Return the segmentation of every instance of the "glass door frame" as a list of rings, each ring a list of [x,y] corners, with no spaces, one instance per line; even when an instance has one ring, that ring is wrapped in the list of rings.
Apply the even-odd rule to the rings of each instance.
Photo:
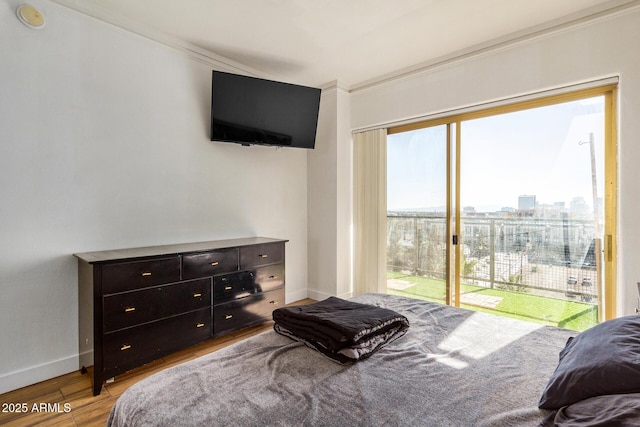
[[[607,84],[589,88],[503,104],[424,121],[406,124],[388,128],[387,134],[401,133],[441,125],[447,125],[447,141],[446,164],[447,174],[446,202],[447,234],[446,261],[446,294],[445,299],[447,305],[460,306],[461,269],[459,260],[461,259],[461,245],[456,244],[461,233],[460,184],[460,166],[462,133],[460,124],[464,121],[514,112],[600,96],[604,97],[604,208],[604,224],[602,248],[603,274],[599,303],[599,321],[616,318],[617,284],[617,116],[616,110],[617,102],[617,84]]]

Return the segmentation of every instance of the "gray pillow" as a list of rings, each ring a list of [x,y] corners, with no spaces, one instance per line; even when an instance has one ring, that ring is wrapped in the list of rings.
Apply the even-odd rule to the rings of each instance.
[[[565,347],[560,353],[560,361],[541,396],[538,406],[543,409],[556,409],[589,398],[602,395],[640,392],[640,316],[633,315],[603,322],[569,339]]]
[[[538,427],[561,427],[566,426],[576,427],[581,426],[636,427],[640,425],[640,393],[629,393],[631,394],[604,395],[590,398],[559,409],[550,413]]]

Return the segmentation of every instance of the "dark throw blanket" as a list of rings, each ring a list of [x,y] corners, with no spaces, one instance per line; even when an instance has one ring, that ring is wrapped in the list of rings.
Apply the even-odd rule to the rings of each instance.
[[[339,363],[343,364],[353,362],[367,358],[384,346],[405,334],[409,325],[407,318],[392,310],[374,305],[359,303],[331,297],[325,300],[309,305],[302,306],[284,307],[273,311],[274,330],[280,334],[301,342]]]

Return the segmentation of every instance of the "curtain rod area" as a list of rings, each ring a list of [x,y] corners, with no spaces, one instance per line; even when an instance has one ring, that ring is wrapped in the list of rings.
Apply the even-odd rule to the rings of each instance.
[[[380,129],[385,129],[438,119],[446,117],[468,113],[486,109],[504,106],[520,102],[534,100],[540,98],[604,86],[611,85],[615,85],[619,83],[619,76],[611,76],[589,81],[530,93],[522,95],[514,96],[472,105],[412,117],[364,127],[353,129],[352,134]]]

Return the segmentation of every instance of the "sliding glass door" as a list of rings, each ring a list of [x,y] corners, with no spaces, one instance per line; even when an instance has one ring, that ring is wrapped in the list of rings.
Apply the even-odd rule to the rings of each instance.
[[[447,291],[447,217],[448,137],[447,124],[422,129],[389,135],[387,141],[387,263],[388,278],[387,287],[391,293],[399,292],[417,297],[445,302]]]
[[[465,121],[461,126],[460,198],[462,207],[462,244],[465,266],[462,279],[468,290],[461,297],[461,303],[521,318],[581,330],[597,323],[602,280],[601,256],[602,228],[602,195],[604,176],[604,96],[591,98]]]
[[[388,222],[387,263],[389,292],[421,298],[546,324],[582,330],[613,314],[615,290],[615,141],[613,113],[616,88],[608,87],[465,114],[390,130],[388,138],[387,186]]]

